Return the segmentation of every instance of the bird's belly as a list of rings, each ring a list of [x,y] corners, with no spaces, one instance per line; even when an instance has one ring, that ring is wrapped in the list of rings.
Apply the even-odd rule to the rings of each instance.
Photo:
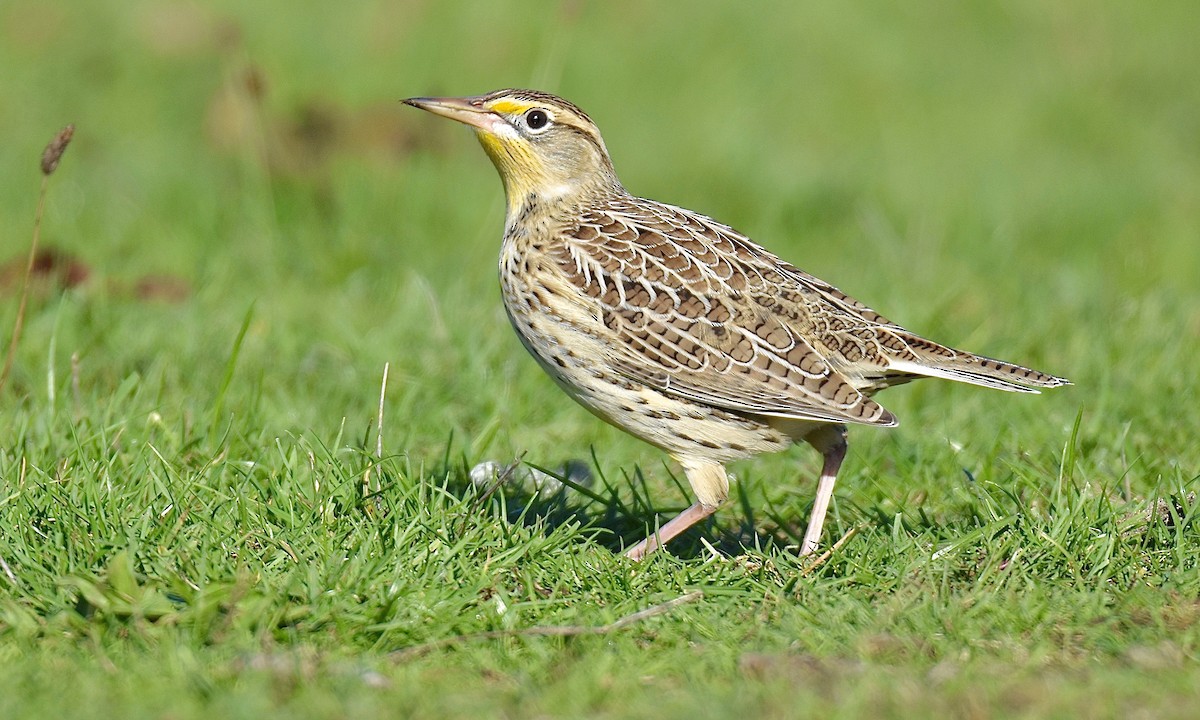
[[[642,440],[662,449],[676,457],[698,457],[722,463],[786,449],[795,438],[773,423],[675,397],[633,381],[612,368],[607,358],[613,357],[604,340],[605,329],[600,321],[579,305],[543,286],[530,290],[502,273],[503,300],[510,321],[526,349],[567,394],[600,418]]]

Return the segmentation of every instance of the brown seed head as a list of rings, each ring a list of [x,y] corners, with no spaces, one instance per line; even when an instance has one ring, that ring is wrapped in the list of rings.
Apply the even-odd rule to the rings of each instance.
[[[41,161],[41,169],[44,175],[48,176],[54,172],[58,165],[65,150],[72,138],[75,129],[73,124],[67,124],[46,147],[43,153]]]

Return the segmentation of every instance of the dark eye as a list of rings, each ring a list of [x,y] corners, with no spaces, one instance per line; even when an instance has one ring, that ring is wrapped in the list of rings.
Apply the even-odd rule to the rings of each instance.
[[[545,111],[538,109],[534,109],[527,112],[525,116],[525,120],[528,127],[533,130],[539,130],[546,126],[549,122],[549,117]]]

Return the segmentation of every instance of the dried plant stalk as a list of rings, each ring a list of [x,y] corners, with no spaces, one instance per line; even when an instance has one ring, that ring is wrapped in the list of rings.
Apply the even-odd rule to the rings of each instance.
[[[22,331],[27,306],[29,286],[40,237],[40,228],[46,199],[49,177],[56,169],[73,136],[75,128],[74,124],[67,124],[46,147],[42,155],[40,167],[43,175],[35,216],[33,235],[20,293],[18,308],[3,369],[0,373],[0,393],[6,387]]]
[[[57,167],[74,134],[75,128],[74,124],[67,124],[47,146],[42,154],[41,167],[42,173],[47,176],[51,175]]]

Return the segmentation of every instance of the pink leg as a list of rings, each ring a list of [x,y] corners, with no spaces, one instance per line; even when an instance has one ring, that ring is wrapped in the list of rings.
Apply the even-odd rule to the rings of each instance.
[[[657,532],[626,551],[625,555],[638,562],[646,555],[677,536],[696,523],[716,512],[716,506],[708,506],[698,501],[682,512],[660,528]]]
[[[808,526],[801,545],[800,556],[807,556],[816,550],[820,542],[824,521],[832,496],[838,471],[844,459],[847,448],[844,428],[838,426],[836,436],[832,436],[827,433],[817,438],[810,438],[809,442],[822,452],[824,461]]]

